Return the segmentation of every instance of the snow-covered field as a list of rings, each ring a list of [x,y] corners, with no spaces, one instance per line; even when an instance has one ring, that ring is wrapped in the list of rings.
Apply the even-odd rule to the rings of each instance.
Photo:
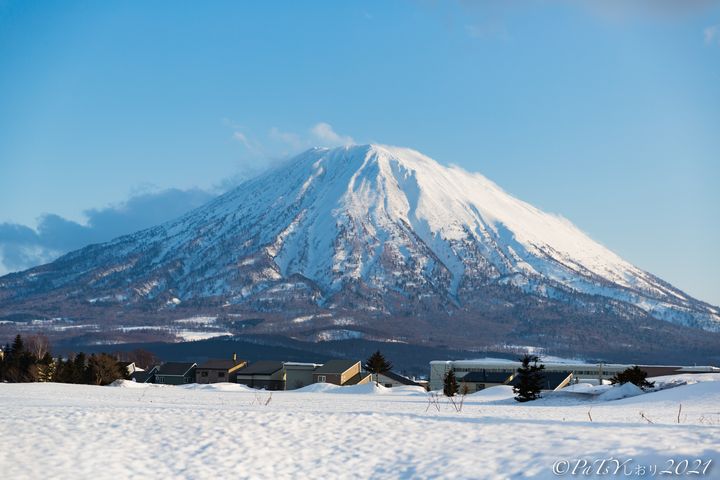
[[[411,386],[392,390],[367,385],[341,388],[323,384],[292,392],[257,392],[236,384],[175,387],[124,383],[117,388],[55,384],[0,384],[0,469],[3,478],[123,479],[128,478],[473,478],[556,478],[553,467],[562,472],[583,460],[620,459],[628,468],[647,467],[646,478],[670,477],[659,473],[670,465],[669,461],[689,460],[689,467],[680,466],[686,477],[720,479],[720,374],[661,378],[661,381],[684,379],[695,383],[615,401],[600,401],[585,393],[551,394],[527,405],[515,402],[508,387],[495,387],[466,397],[461,413],[443,399],[437,407],[429,403],[427,394]],[[688,474],[701,460],[699,470],[712,461],[704,476]]]

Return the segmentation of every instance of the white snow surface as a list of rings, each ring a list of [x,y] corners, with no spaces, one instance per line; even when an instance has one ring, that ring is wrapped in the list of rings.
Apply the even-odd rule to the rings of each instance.
[[[720,457],[720,374],[692,377],[694,383],[614,401],[601,401],[553,395],[523,405],[514,401],[509,387],[494,387],[466,397],[459,413],[443,398],[438,409],[428,404],[427,394],[415,389],[388,389],[371,385],[341,388],[324,384],[287,392],[254,391],[244,386],[227,384],[174,387],[117,382],[120,388],[54,384],[0,384],[0,464],[4,477],[13,479],[58,478],[90,479],[147,478],[199,479],[214,478],[290,479],[301,478],[463,478],[553,478],[552,465],[559,460],[617,458],[664,469],[669,458],[713,460],[714,464],[705,478],[718,478]],[[662,380],[678,383],[689,380],[668,378]],[[681,403],[680,424],[677,419]]]
[[[605,392],[598,394],[598,401],[610,401],[637,396],[643,394],[643,390],[631,383],[627,383],[620,385],[615,385],[609,388]]]

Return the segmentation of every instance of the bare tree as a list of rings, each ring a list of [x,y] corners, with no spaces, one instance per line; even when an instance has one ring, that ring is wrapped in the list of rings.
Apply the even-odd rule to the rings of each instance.
[[[50,344],[49,340],[47,336],[43,334],[36,334],[30,336],[26,338],[25,342],[27,350],[31,353],[38,359],[42,359],[46,354],[50,352]]]
[[[135,363],[136,366],[143,369],[147,369],[160,363],[160,359],[153,353],[144,349],[138,348],[131,351],[117,351],[112,355],[119,361]]]
[[[112,356],[103,353],[96,355],[91,355],[88,361],[88,375],[89,383],[97,385],[108,385],[116,380],[125,378],[124,372],[117,362]]]

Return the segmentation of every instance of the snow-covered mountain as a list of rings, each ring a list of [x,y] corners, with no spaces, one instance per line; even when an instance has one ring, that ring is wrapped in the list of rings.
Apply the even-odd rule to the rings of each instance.
[[[156,310],[194,306],[286,314],[288,330],[309,320],[331,319],[335,328],[362,325],[362,318],[426,318],[454,316],[472,324],[472,316],[501,319],[501,311],[518,313],[518,306],[571,308],[562,315],[628,319],[649,318],[720,332],[720,310],[690,296],[624,260],[596,242],[564,218],[544,212],[513,197],[481,175],[455,167],[447,167],[411,149],[377,145],[364,145],[330,149],[316,148],[299,155],[281,167],[246,182],[204,206],[166,224],[73,252],[50,264],[0,278],[0,312],[13,310],[14,305],[43,305],[51,297],[55,306],[73,303],[75,311],[85,304]],[[382,322],[373,321],[374,331],[382,331]],[[273,331],[283,331],[283,323],[275,323]]]

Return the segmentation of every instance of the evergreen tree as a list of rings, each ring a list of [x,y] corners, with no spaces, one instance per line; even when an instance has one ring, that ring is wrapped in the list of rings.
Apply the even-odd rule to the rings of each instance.
[[[51,356],[50,352],[46,352],[44,356],[39,360],[37,366],[38,366],[37,381],[42,382],[47,382],[54,381],[55,377],[56,368],[57,366],[55,361]]]
[[[89,380],[86,355],[82,352],[81,352],[76,355],[72,361],[72,365],[70,379],[69,383],[80,384],[87,384],[91,383]]]
[[[61,359],[57,360],[52,381],[60,383],[73,383],[74,373],[73,366],[74,368],[74,364],[71,359],[65,360]]]
[[[517,371],[518,384],[513,387],[513,392],[518,395],[514,398],[520,402],[524,402],[533,400],[540,398],[540,394],[542,387],[544,365],[538,365],[539,359],[537,356],[526,354],[521,360],[522,364]]]
[[[31,359],[28,355],[22,337],[18,334],[9,348],[5,357],[4,366],[4,380],[10,382],[23,382],[27,381],[31,364]]]
[[[654,382],[647,381],[647,373],[641,369],[636,365],[627,369],[622,372],[618,373],[610,379],[612,384],[618,384],[632,383],[644,390],[654,387]]]
[[[393,366],[391,363],[386,360],[379,350],[374,353],[368,358],[363,366],[365,370],[375,375],[375,380],[377,386],[378,383],[378,376],[391,370]]]
[[[445,396],[452,397],[458,393],[459,387],[456,376],[452,368],[444,375],[443,386],[443,392]]]
[[[37,365],[38,359],[29,351],[25,350],[19,356],[17,365],[18,377],[17,382],[33,382],[37,381],[38,366]]]
[[[10,349],[10,355],[19,358],[21,354],[25,351],[25,346],[23,341],[21,335],[17,334]]]

